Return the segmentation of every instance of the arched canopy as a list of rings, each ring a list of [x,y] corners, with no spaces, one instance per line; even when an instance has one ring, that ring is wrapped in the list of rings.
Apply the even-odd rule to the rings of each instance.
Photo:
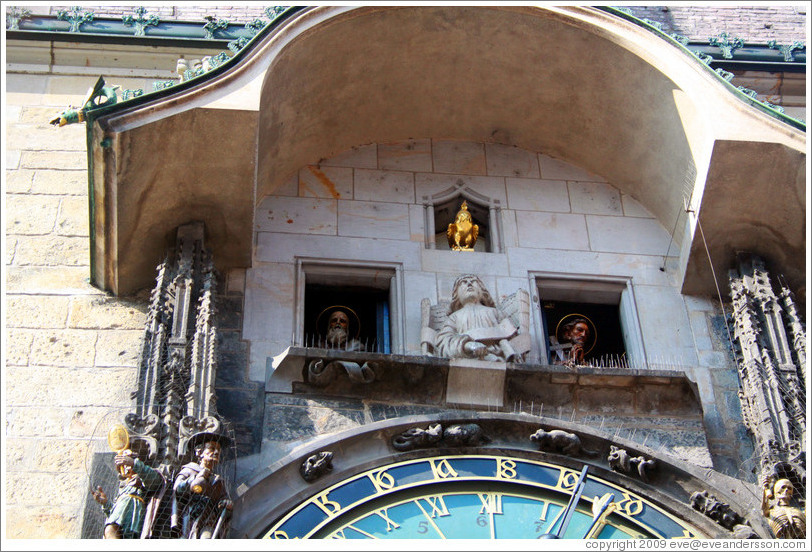
[[[307,164],[313,164],[360,144],[418,138],[460,139],[513,145],[567,161],[600,176],[644,204],[674,236],[675,252],[680,250],[684,291],[695,293],[716,293],[710,266],[696,229],[697,216],[716,232],[708,242],[716,272],[725,272],[734,249],[748,249],[776,262],[796,290],[806,278],[803,264],[805,201],[805,134],[742,102],[718,76],[676,44],[614,15],[587,7],[319,7],[297,10],[257,41],[240,62],[195,86],[134,107],[125,105],[97,118],[91,128],[94,220],[93,280],[118,294],[148,286],[169,232],[189,220],[204,220],[218,267],[250,266],[254,206]],[[738,210],[736,197],[746,196],[751,207]],[[767,151],[783,151],[776,163]]]

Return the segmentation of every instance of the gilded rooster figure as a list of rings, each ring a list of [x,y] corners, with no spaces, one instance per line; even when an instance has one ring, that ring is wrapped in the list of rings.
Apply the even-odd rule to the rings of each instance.
[[[448,242],[452,250],[457,251],[473,251],[479,232],[479,226],[473,223],[473,219],[468,209],[467,202],[463,201],[460,209],[456,215],[455,221],[448,226],[447,233]]]

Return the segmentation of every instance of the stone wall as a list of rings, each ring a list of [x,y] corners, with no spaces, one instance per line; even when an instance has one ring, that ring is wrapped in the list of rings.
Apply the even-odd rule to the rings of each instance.
[[[88,440],[109,408],[128,403],[135,383],[137,359],[146,311],[145,296],[113,298],[88,284],[89,266],[88,210],[85,132],[84,124],[57,129],[47,122],[67,105],[80,103],[88,86],[86,78],[8,74],[5,118],[7,137],[5,214],[7,287],[5,366],[6,400],[4,438],[7,449],[5,463],[7,476],[5,521],[7,537],[47,538],[79,536],[80,507],[88,494],[86,467]]]
[[[323,259],[340,263],[387,262],[402,268],[404,354],[420,355],[421,299],[448,299],[455,277],[461,273],[478,273],[495,298],[507,295],[521,288],[536,295],[532,274],[581,276],[608,275],[630,277],[633,285],[642,338],[648,358],[647,369],[684,371],[697,386],[703,412],[646,423],[607,410],[592,412],[567,403],[559,413],[548,411],[544,414],[598,425],[637,441],[666,442],[675,454],[681,446],[697,447],[696,435],[710,451],[716,469],[737,476],[742,459],[752,455],[742,435],[735,366],[730,355],[718,300],[682,296],[675,281],[676,247],[669,247],[668,233],[639,203],[601,178],[555,158],[509,146],[445,140],[419,139],[394,143],[365,145],[303,169],[275,194],[260,200],[256,213],[257,245],[253,267],[246,273],[246,305],[243,338],[250,343],[249,378],[262,382],[269,358],[279,355],[292,344],[297,307],[297,259]],[[423,198],[463,183],[470,190],[501,202],[502,252],[457,253],[427,248]],[[265,439],[281,450],[293,445],[274,428],[290,426],[290,421],[276,422],[274,416],[295,415],[304,404],[289,406],[277,395],[267,397],[278,406],[266,405]],[[321,427],[300,426],[298,436],[365,422],[367,415],[360,403],[344,413],[325,411]],[[526,403],[552,403],[540,392],[522,399]],[[537,341],[528,361],[543,364]],[[309,413],[321,399],[308,397]],[[535,326],[530,332],[539,340],[543,332]]]

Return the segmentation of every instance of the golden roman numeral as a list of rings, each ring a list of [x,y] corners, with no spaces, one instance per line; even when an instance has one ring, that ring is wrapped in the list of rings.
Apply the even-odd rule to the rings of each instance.
[[[482,503],[482,506],[479,513],[482,514],[486,513],[491,514],[502,514],[502,493],[477,493]]]
[[[315,497],[314,504],[324,511],[329,517],[333,517],[341,511],[341,505],[334,501],[329,500],[327,497],[327,492],[325,491]]]
[[[450,515],[448,510],[445,504],[442,496],[438,495],[434,496],[429,496],[423,497],[419,500],[424,500],[431,509],[431,518],[442,517]]]
[[[511,460],[501,459],[497,459],[497,478],[504,479],[515,479],[517,476],[516,467],[516,463]]]
[[[387,525],[387,532],[391,532],[393,529],[397,529],[401,526],[395,522],[388,517],[388,509],[384,508],[373,513],[384,519]]]
[[[447,459],[443,459],[438,461],[432,459],[429,460],[433,474],[434,479],[444,479],[452,477],[458,477],[458,473],[452,468]]]
[[[375,487],[376,493],[380,493],[386,490],[389,490],[395,487],[395,481],[392,475],[383,470],[381,470],[367,475]]]

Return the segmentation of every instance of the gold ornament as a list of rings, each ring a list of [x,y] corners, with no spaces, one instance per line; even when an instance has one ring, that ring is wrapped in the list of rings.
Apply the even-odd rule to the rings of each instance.
[[[447,233],[448,242],[452,250],[457,251],[473,251],[479,232],[479,226],[473,223],[473,219],[468,209],[467,202],[463,201],[460,209],[456,215],[455,221],[448,226]]]

